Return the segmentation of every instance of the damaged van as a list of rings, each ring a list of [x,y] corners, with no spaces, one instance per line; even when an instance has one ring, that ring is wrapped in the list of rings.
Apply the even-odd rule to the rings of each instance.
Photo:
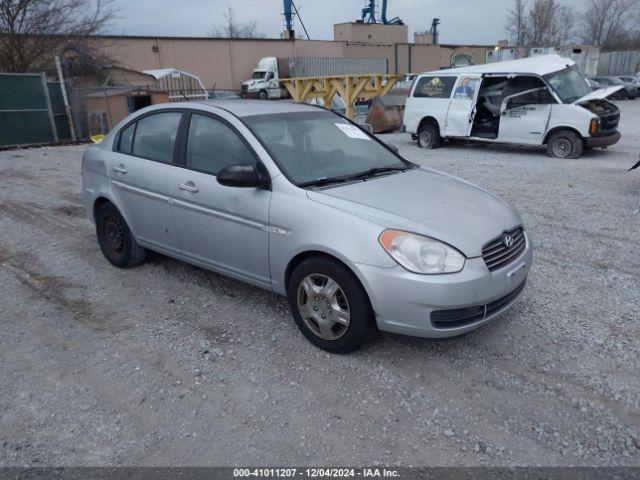
[[[424,148],[436,148],[447,138],[472,140],[482,142],[530,145],[545,145],[550,156],[558,158],[579,158],[585,149],[609,147],[620,140],[618,125],[621,111],[606,98],[623,87],[616,86],[593,91],[586,79],[578,69],[575,61],[555,55],[547,55],[518,60],[423,73],[416,78],[410,89],[404,115],[403,128]]]

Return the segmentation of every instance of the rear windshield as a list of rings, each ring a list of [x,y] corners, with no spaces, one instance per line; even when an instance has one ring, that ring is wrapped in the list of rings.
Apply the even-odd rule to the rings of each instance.
[[[426,76],[419,79],[413,93],[413,97],[428,98],[449,98],[457,77],[453,76]]]

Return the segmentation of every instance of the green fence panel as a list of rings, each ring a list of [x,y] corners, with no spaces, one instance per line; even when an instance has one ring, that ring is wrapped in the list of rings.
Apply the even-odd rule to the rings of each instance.
[[[55,142],[55,136],[52,127],[47,95],[49,89],[45,90],[42,75],[34,74],[0,74],[0,147]],[[64,131],[69,138],[68,125]]]
[[[34,112],[4,112],[0,111],[0,147],[5,146],[13,146],[35,144],[50,143],[54,141],[50,120],[48,113]]]
[[[67,140],[71,139],[70,129],[64,105],[64,101],[59,82],[48,82],[48,89],[55,123],[57,130],[58,136],[60,140]]]

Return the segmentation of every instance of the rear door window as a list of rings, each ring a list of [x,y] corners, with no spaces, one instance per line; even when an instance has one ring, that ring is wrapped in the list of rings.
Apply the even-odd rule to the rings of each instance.
[[[118,151],[125,154],[131,154],[134,133],[136,124],[133,123],[121,132],[119,146]]]
[[[413,97],[422,98],[449,98],[457,77],[453,76],[427,76],[419,78],[413,93]]]
[[[143,117],[138,120],[132,150],[133,155],[168,164],[172,163],[173,159],[174,147],[180,121],[182,113],[178,112],[163,112]]]

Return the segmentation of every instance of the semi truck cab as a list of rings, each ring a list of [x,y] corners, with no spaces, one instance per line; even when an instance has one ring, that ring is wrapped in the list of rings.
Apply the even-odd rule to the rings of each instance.
[[[251,79],[242,82],[241,87],[241,92],[243,97],[252,98],[268,99],[281,98],[286,95],[286,90],[280,87],[278,64],[278,59],[275,57],[263,57],[258,63],[257,67],[253,70]]]

